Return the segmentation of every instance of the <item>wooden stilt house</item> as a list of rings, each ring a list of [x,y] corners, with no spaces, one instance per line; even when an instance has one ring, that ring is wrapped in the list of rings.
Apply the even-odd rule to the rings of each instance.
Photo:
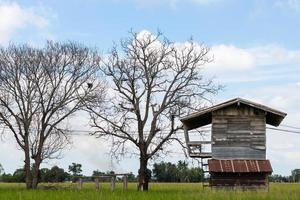
[[[185,131],[185,137],[190,157],[201,158],[202,167],[208,166],[208,170],[210,177],[209,186],[217,188],[235,188],[237,187],[246,189],[255,188],[268,188],[268,177],[272,172],[272,168],[269,160],[266,160],[266,124],[274,126],[278,126],[287,114],[285,113],[241,98],[237,98],[208,108],[192,114],[185,117],[181,118]],[[207,141],[200,140],[194,141],[190,139],[189,131],[205,126],[211,124],[211,140]],[[211,152],[203,151],[204,147],[210,145]]]

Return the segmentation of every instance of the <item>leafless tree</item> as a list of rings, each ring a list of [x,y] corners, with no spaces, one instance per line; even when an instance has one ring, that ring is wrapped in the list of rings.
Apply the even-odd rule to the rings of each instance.
[[[210,79],[205,79],[202,75],[201,70],[203,65],[211,61],[208,55],[209,49],[202,45],[195,43],[191,40],[185,43],[174,43],[170,42],[160,33],[153,35],[147,32],[135,33],[132,31],[130,37],[121,41],[121,46],[115,46],[105,59],[103,63],[102,69],[106,76],[111,89],[104,103],[100,97],[101,102],[91,102],[88,106],[92,121],[92,126],[98,130],[94,133],[99,137],[110,137],[113,142],[113,153],[121,155],[128,149],[128,145],[134,146],[139,157],[140,164],[138,173],[139,181],[138,189],[142,191],[148,190],[148,184],[149,178],[147,174],[147,169],[148,161],[159,155],[166,149],[165,147],[173,141],[177,141],[183,144],[177,134],[182,128],[181,123],[174,117],[184,113],[194,108],[195,110],[201,104],[199,100],[207,98],[209,94],[214,94],[221,88]]]
[[[88,99],[93,98],[92,94],[100,88],[100,83],[96,78],[96,74],[99,70],[100,57],[97,51],[79,44],[72,42],[61,43],[49,42],[43,48],[33,47],[26,45],[12,45],[0,48],[0,125],[7,132],[12,133],[18,145],[25,155],[24,166],[26,177],[26,184],[27,188],[36,188],[38,183],[38,176],[40,165],[45,159],[57,158],[60,154],[61,150],[67,145],[69,140],[68,135],[69,130],[66,122],[75,112],[82,109],[84,102]],[[34,162],[32,172],[30,168],[32,160]]]

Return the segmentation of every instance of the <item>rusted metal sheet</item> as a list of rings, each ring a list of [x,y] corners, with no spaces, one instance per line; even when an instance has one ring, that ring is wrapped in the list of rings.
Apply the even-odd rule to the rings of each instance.
[[[209,168],[209,172],[218,172],[237,173],[250,173],[261,172],[270,173],[273,171],[269,160],[214,160],[214,159],[208,161]]]

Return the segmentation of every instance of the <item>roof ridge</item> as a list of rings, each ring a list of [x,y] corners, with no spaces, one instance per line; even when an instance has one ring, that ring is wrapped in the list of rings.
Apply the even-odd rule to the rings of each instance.
[[[211,113],[216,110],[221,109],[225,107],[230,106],[236,103],[240,103],[262,110],[266,112],[270,115],[276,116],[278,119],[278,120],[275,124],[274,122],[274,126],[278,126],[282,120],[287,114],[283,112],[267,106],[262,104],[258,103],[239,97],[237,97],[221,103],[202,109],[198,111],[185,116],[180,118],[180,119],[183,123],[191,119],[191,120],[201,116],[204,115],[210,115],[206,117],[210,117]],[[210,121],[208,118],[206,121]]]
[[[262,110],[269,110],[274,112],[279,113],[282,115],[288,115],[285,113],[280,111],[269,107],[262,104],[258,103],[245,99],[239,97],[217,104],[203,109],[190,114],[186,116],[180,118],[180,120],[183,120],[188,117],[192,115],[196,115],[200,113],[205,112],[207,110],[209,110],[216,107],[222,107],[223,104],[229,104],[228,106],[234,103],[235,103],[235,101],[245,102],[247,104],[253,104],[258,106],[252,106],[255,107],[261,106],[262,108],[263,106]],[[212,111],[214,111],[213,109]],[[263,109],[264,108],[266,109]]]

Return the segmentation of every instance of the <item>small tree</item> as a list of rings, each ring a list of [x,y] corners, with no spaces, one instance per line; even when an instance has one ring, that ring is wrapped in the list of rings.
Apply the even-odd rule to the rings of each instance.
[[[129,176],[127,177],[129,182],[135,182],[137,180],[135,175],[131,172],[127,175]]]
[[[188,178],[190,182],[198,182],[203,181],[204,177],[203,169],[202,169],[199,167],[193,167],[189,169],[189,178]]]
[[[25,182],[25,179],[26,177],[24,168],[19,168],[18,170],[17,168],[13,174],[13,178],[15,182]]]
[[[178,161],[177,165],[179,176],[180,182],[189,182],[189,178],[188,174],[189,172],[188,163],[184,161],[180,161],[182,160]]]
[[[73,177],[73,178],[73,182],[76,178],[74,178],[74,177],[79,176],[81,176],[82,169],[82,165],[77,163],[72,163],[72,165],[69,165],[69,172],[71,172]]]
[[[1,163],[0,164],[0,174],[1,176],[4,172],[4,169]]]
[[[26,184],[27,188],[36,188],[38,183],[39,169],[42,162],[46,159],[50,159],[59,158],[61,150],[69,143],[67,120],[78,111],[82,109],[84,103],[87,99],[92,98],[91,94],[98,88],[99,84],[95,81],[95,77],[99,68],[99,64],[100,58],[97,52],[91,49],[73,42],[61,43],[48,42],[46,46],[42,48],[38,48],[27,45],[0,47],[0,123],[5,126],[5,131],[9,129],[19,147],[24,153]],[[31,165],[32,159],[34,162],[34,168],[31,173]]]
[[[92,176],[98,176],[105,175],[105,173],[100,171],[101,170],[94,170],[92,174]]]
[[[210,61],[208,55],[209,49],[205,46],[196,44],[191,40],[183,44],[173,43],[165,38],[160,32],[156,36],[148,32],[143,32],[139,34],[133,32],[128,39],[122,40],[120,48],[114,47],[103,64],[102,70],[107,77],[109,85],[107,86],[113,89],[104,104],[101,97],[97,102],[90,102],[87,106],[89,112],[93,123],[92,126],[97,129],[94,134],[101,137],[110,137],[112,140],[112,151],[113,155],[124,155],[128,149],[126,145],[130,143],[136,147],[133,153],[138,154],[140,164],[138,174],[138,190],[148,190],[148,185],[149,179],[147,175],[147,168],[149,160],[159,156],[166,150],[166,146],[172,141],[176,141],[183,145],[182,141],[178,138],[176,133],[182,129],[181,123],[174,117],[195,109],[199,109],[202,105],[200,101],[207,98],[209,94],[214,94],[221,88],[214,85],[212,80],[204,78],[201,72],[202,66]]]
[[[68,179],[69,178],[69,174],[66,172],[65,172],[63,168],[59,168],[58,166],[54,166],[50,169],[49,173],[50,173],[51,182],[62,182]]]
[[[296,169],[292,170],[291,174],[292,178],[292,181],[295,182],[300,182],[300,169]]]

